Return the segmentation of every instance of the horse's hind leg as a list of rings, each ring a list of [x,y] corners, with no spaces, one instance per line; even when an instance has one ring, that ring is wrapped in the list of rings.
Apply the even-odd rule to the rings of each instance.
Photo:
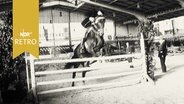
[[[78,68],[80,64],[76,63],[74,66],[74,68]],[[72,78],[74,79],[76,76],[76,72],[73,72]],[[73,81],[72,84],[73,87],[75,85]]]
[[[82,76],[84,79],[87,71],[83,71],[82,74]],[[83,84],[85,84],[85,80],[83,80]]]

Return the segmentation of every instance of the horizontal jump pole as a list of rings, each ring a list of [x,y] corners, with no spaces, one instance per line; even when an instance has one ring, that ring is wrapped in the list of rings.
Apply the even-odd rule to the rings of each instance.
[[[143,70],[139,70],[139,71],[130,72],[126,72],[115,74],[111,74],[99,76],[92,77],[82,78],[71,79],[61,80],[50,81],[38,82],[37,83],[38,86],[43,85],[55,84],[62,83],[73,82],[82,81],[99,79],[108,78],[118,77],[128,75],[134,74],[143,73]]]
[[[82,62],[89,61],[100,60],[113,59],[120,58],[135,57],[139,57],[137,56],[141,57],[142,54],[141,53],[137,53],[135,54],[121,55],[110,56],[100,57],[85,58],[76,59],[72,59],[60,60],[47,60],[35,61],[34,64],[37,65],[46,64],[61,63],[76,62]]]
[[[127,86],[140,83],[141,81],[141,79],[136,79],[132,80],[128,80],[119,82],[105,83],[98,84],[92,85],[88,85],[80,86],[72,87],[62,88],[50,90],[45,91],[41,91],[36,94],[42,95],[45,94],[49,94],[54,93],[68,91],[75,90],[79,90],[92,88],[105,87],[109,86],[110,87]]]
[[[39,56],[39,59],[50,59],[54,57],[53,55],[43,55]],[[65,56],[67,56],[67,54],[60,54],[56,57],[59,58],[61,58]]]
[[[53,59],[51,60],[56,59],[64,59],[62,58],[68,55],[68,54],[63,54],[65,53],[61,54],[60,54],[56,57],[52,55],[40,55],[38,59],[34,59],[37,60],[43,60],[41,59],[46,60]],[[32,58],[29,56],[24,57],[28,60],[30,60]],[[73,54],[74,53],[69,53],[69,54]]]
[[[92,70],[96,70],[100,68],[101,67],[97,68],[99,67],[85,67],[83,68],[78,68],[68,69],[70,70],[66,69],[62,70],[50,71],[43,71],[35,72],[35,76],[42,75],[56,74],[70,73],[77,72],[88,71]]]

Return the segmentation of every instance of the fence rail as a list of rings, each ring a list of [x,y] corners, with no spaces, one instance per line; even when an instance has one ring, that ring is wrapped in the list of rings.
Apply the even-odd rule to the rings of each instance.
[[[34,64],[37,65],[46,64],[61,63],[76,62],[82,62],[89,61],[100,60],[115,59],[123,58],[132,57],[140,57],[143,55],[139,53],[135,54],[137,53],[134,54],[120,55],[111,56],[101,57],[85,58],[78,59],[74,59],[60,60],[47,60],[35,61]]]
[[[75,82],[80,81],[93,80],[97,79],[110,78],[123,76],[128,75],[134,74],[138,74],[144,72],[141,70],[142,71],[138,70],[140,71],[128,72],[124,72],[116,74],[114,74],[102,75],[93,77],[79,78],[71,79],[59,80],[51,81],[37,82],[38,87],[40,85],[58,84],[60,83]]]
[[[75,68],[68,70],[64,70],[50,71],[43,71],[35,72],[35,76],[44,75],[58,74],[71,73],[75,71],[76,72],[89,71],[93,70],[97,70],[101,67],[85,67],[83,68]]]
[[[104,83],[92,85],[78,86],[74,87],[60,88],[51,90],[43,91],[38,92],[38,95],[48,94],[61,92],[65,91],[78,90],[92,88],[107,87],[107,86],[112,87],[123,86],[127,85],[126,86],[135,84],[140,83],[140,80],[142,79],[135,79],[131,80],[118,82]]]

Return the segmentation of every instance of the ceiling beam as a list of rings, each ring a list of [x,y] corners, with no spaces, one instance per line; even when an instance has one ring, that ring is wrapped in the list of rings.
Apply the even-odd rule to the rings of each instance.
[[[147,16],[147,18],[157,18],[159,16],[165,15],[171,13],[177,12],[183,10],[184,10],[184,7],[180,8],[177,8],[169,10],[162,12],[151,15]]]
[[[182,7],[184,7],[184,0],[177,0]]]
[[[74,5],[74,4],[62,1],[52,1],[50,2],[42,3],[41,7],[40,5],[41,8],[50,7],[58,5],[62,6],[66,6],[76,8],[78,7]]]
[[[168,3],[164,5],[150,9],[144,12],[145,13],[147,13],[151,11],[160,9],[174,4],[174,2],[169,2],[171,3]]]
[[[75,11],[81,7],[85,4],[85,2],[81,2],[83,3],[78,4],[76,8],[72,10]]]
[[[112,4],[118,1],[119,0],[114,0],[110,2],[108,3],[111,4]]]
[[[137,6],[137,3],[141,4],[146,2],[150,0],[144,0],[142,1],[141,1],[129,6],[125,9],[127,9]]]
[[[161,18],[159,16],[167,15],[167,14],[176,12],[184,10],[184,7],[180,8],[178,8],[165,11],[158,13],[146,16],[146,17],[150,19],[153,18]],[[132,19],[134,20],[125,21],[124,24],[132,23],[138,20],[136,19]],[[167,19],[166,17],[165,19]]]
[[[124,8],[113,6],[109,4],[95,2],[88,0],[80,0],[87,3],[93,5],[105,8],[120,12],[129,14],[134,16],[140,20],[141,21],[147,21],[148,20],[145,16],[145,15],[139,12],[128,10]]]

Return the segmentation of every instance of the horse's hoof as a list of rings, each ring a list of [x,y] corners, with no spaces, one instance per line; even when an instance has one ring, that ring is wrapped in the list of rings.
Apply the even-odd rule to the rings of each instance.
[[[130,65],[130,68],[134,68],[134,66],[132,65]]]
[[[75,86],[73,82],[72,85],[73,88]]]

